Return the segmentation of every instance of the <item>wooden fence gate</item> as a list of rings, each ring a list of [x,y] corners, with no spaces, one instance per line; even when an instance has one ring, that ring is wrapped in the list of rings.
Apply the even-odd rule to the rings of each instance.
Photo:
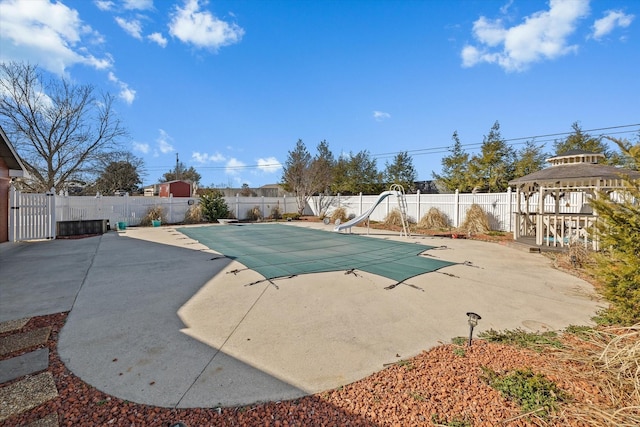
[[[46,239],[55,239],[56,235],[55,200],[55,193],[52,191],[45,194],[41,194],[23,193],[17,190],[12,184],[10,188],[9,207],[9,241],[13,242],[22,241]]]

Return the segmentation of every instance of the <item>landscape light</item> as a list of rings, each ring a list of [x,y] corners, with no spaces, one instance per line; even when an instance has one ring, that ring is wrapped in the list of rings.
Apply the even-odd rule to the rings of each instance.
[[[472,344],[472,338],[474,327],[477,326],[478,322],[481,318],[481,316],[475,313],[471,312],[467,312],[466,314],[468,317],[468,323],[470,327],[469,340],[468,345],[471,346]]]

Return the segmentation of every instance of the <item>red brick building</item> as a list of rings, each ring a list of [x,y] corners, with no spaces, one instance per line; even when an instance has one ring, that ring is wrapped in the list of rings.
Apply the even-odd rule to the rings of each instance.
[[[2,128],[0,126],[0,243],[8,241],[9,211],[9,187],[13,178],[22,177],[26,174],[25,169],[16,152],[7,137]]]

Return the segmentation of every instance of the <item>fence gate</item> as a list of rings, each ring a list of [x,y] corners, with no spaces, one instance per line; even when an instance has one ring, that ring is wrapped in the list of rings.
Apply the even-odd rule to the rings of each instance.
[[[45,194],[39,194],[23,193],[17,190],[11,185],[10,190],[9,213],[9,241],[13,242],[20,241],[43,239],[55,239],[56,235],[55,200],[55,193],[52,191]]]

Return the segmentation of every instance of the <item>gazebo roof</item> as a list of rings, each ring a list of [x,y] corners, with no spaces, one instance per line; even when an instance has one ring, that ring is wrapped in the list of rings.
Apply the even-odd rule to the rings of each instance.
[[[546,168],[516,179],[509,181],[509,185],[523,189],[534,190],[540,187],[544,187],[548,189],[572,189],[598,188],[605,189],[620,188],[624,186],[623,178],[640,179],[640,172],[597,163],[598,158],[603,158],[602,154],[585,152],[576,150],[548,159],[552,166]]]

